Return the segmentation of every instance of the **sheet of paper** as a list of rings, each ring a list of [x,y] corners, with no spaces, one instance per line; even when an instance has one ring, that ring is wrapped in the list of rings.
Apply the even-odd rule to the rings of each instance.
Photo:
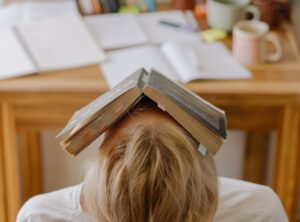
[[[167,42],[162,45],[161,48],[162,51],[171,64],[178,73],[180,77],[180,81],[184,83],[194,80],[199,79],[244,79],[251,78],[251,73],[234,59],[229,51],[225,47],[222,43],[207,43],[199,42],[197,43],[193,42],[179,41],[174,42]]]
[[[138,46],[140,47],[129,48],[112,51],[108,53],[108,60],[100,65],[103,72],[105,78],[110,88],[114,86],[129,75],[138,69],[143,67],[148,71],[153,68],[159,71],[164,74],[171,79],[176,81],[178,80],[176,72],[173,69],[157,47],[153,46]]]
[[[70,15],[66,16],[61,16],[44,19],[33,22],[27,22],[17,25],[17,30],[22,39],[35,61],[39,69],[43,71],[48,70],[54,70],[68,68],[72,68],[99,63],[105,59],[105,55],[102,49],[99,48],[79,16],[75,15]]]
[[[8,28],[0,28],[0,40],[1,38],[0,45],[0,79],[10,78],[33,73],[37,71],[36,68],[30,58],[27,54],[12,28],[6,27]]]
[[[177,40],[184,40],[191,41],[200,40],[200,32],[190,32],[182,29],[160,24],[161,20],[167,21],[178,24],[183,25],[191,25],[185,15],[182,11],[168,11],[164,12],[153,12],[145,13],[138,15],[140,23],[150,40],[151,41],[158,44],[166,41]]]
[[[53,0],[49,1],[34,1],[22,2],[21,7],[22,21],[35,21],[35,20],[58,16],[69,14],[77,14],[79,13],[77,9],[76,2],[77,1],[69,0]]]
[[[7,27],[11,26],[15,24],[21,20],[21,11],[20,4],[10,4],[10,5],[2,7],[0,7],[0,28],[3,27]]]
[[[252,74],[245,67],[238,63],[229,51],[222,43],[208,43],[204,44],[198,44],[196,48],[197,53],[199,60],[199,64],[200,74],[201,78],[208,79],[247,79],[251,78]]]
[[[122,14],[112,13],[114,14],[109,14],[93,16],[88,16],[84,18],[87,24],[95,38],[102,48],[107,49],[113,49],[131,46],[147,43],[148,39],[143,31],[140,26],[135,15],[131,14]]]
[[[51,1],[36,1],[16,2],[0,8],[0,26],[10,26],[15,24],[19,22],[39,20],[42,19],[55,16],[59,16],[69,14],[78,14],[77,6],[75,1],[69,0],[59,0]]]
[[[197,65],[196,63],[197,59],[197,55],[195,55],[194,48],[191,48],[189,42],[183,41],[170,41],[163,43],[160,48],[162,52],[176,71],[179,73],[179,81],[182,82],[187,82],[186,77],[191,75],[194,76],[198,74]]]

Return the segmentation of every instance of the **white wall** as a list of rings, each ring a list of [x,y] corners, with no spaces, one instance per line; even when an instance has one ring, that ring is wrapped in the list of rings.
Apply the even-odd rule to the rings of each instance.
[[[217,169],[219,176],[223,176],[235,178],[240,179],[242,178],[243,169],[244,163],[243,165],[243,160],[245,149],[245,135],[243,132],[239,131],[229,131],[228,135],[228,139],[225,142],[223,146],[220,150],[216,155],[215,158]]]
[[[46,192],[52,191],[60,188],[72,185],[79,183],[82,179],[83,173],[82,169],[86,160],[95,155],[97,155],[97,148],[98,148],[102,138],[100,138],[93,143],[87,148],[79,155],[75,158],[71,157],[68,153],[63,150],[55,139],[56,134],[57,135],[58,131],[48,131],[42,133],[42,155],[43,183],[43,191]]]

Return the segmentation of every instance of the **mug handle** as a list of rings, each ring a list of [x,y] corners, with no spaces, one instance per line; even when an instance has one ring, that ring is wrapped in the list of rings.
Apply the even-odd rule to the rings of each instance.
[[[252,20],[260,20],[261,15],[260,11],[256,6],[250,5],[246,8],[246,13],[249,13],[253,15],[253,16]]]
[[[283,53],[282,51],[282,47],[280,42],[280,38],[277,33],[272,32],[268,32],[270,33],[267,33],[265,41],[267,41],[273,44],[275,48],[275,52],[271,53],[267,55],[266,56],[265,60],[268,62],[275,62],[281,59]]]

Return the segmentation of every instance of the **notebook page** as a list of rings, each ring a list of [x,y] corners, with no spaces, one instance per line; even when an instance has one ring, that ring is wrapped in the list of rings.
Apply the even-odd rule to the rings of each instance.
[[[96,40],[102,48],[107,49],[113,49],[143,44],[147,43],[148,39],[138,23],[135,15],[131,14],[119,14],[116,13],[112,14],[107,14],[103,15],[89,16],[85,17],[85,21],[94,36]]]
[[[251,73],[244,66],[237,62],[228,49],[221,43],[215,43],[197,44],[196,50],[199,60],[200,70],[200,74],[201,78],[208,79],[247,79],[251,78]],[[192,79],[198,76],[191,76]]]
[[[180,80],[184,83],[194,80],[201,79],[244,79],[251,78],[251,73],[234,59],[230,53],[225,47],[222,43],[214,43],[190,42],[178,41],[176,42],[168,42],[162,45],[161,48],[162,51],[179,74]]]
[[[162,54],[159,49],[154,46],[140,46],[138,47],[123,49],[112,51],[108,53],[108,60],[101,64],[101,69],[106,80],[110,88],[114,86],[122,80],[138,69],[143,67],[148,71],[152,68],[159,70],[172,80],[178,80],[177,75],[166,59]]]
[[[52,17],[64,15],[69,14],[77,14],[78,12],[77,8],[76,3],[75,1],[65,0],[48,1],[50,0],[46,1],[34,1],[22,2],[21,5],[21,9],[22,21],[33,21],[39,19],[43,19],[48,17]]]
[[[68,14],[77,14],[78,12],[77,7],[75,1],[65,0],[48,1],[38,1],[18,2],[12,3],[6,6],[0,7],[0,26],[6,26],[13,25],[19,22],[29,21],[33,21],[39,19],[41,19],[53,16],[58,16]]]
[[[102,49],[99,48],[89,32],[88,31],[80,17],[76,15],[69,15],[67,16],[63,16],[55,17],[39,20],[32,22],[26,22],[17,25],[17,30],[24,43],[32,55],[39,69],[43,71],[78,67],[87,65],[96,64],[105,59],[105,55]]]
[[[190,43],[189,43],[185,41],[170,41],[163,43],[160,47],[160,48],[162,52],[168,60],[173,66],[179,74],[179,81],[183,83],[184,83],[188,82],[186,78],[191,75],[193,76],[198,75],[199,71],[197,69],[197,56],[194,49],[190,47]],[[195,42],[194,44],[198,43]]]
[[[1,38],[0,45],[0,79],[10,78],[33,73],[37,71],[36,68],[17,37],[16,34],[12,28],[6,27],[8,28],[0,28],[0,40]]]
[[[151,42],[158,44],[166,41],[179,40],[185,40],[189,41],[200,40],[200,36],[199,32],[194,33],[190,32],[180,29],[161,24],[160,23],[161,20],[169,21],[175,23],[183,25],[189,25],[188,21],[185,16],[185,14],[181,11],[168,11],[164,12],[152,12],[140,14],[138,17],[140,23]]]
[[[16,23],[21,20],[21,13],[20,4],[11,4],[7,6],[0,7],[0,28],[2,27],[6,27],[14,25]]]

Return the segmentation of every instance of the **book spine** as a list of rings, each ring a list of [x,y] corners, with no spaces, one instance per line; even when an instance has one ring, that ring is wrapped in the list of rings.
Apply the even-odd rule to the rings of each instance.
[[[136,6],[135,1],[136,0],[125,0],[126,6],[133,7],[135,7]]]
[[[101,5],[104,13],[110,13],[111,11],[110,7],[109,0],[101,0]]]
[[[110,11],[114,13],[118,12],[120,4],[119,0],[109,0],[108,3],[109,1]]]
[[[94,9],[94,13],[96,14],[100,14],[102,11],[101,5],[99,0],[92,0],[93,7]]]
[[[93,3],[92,0],[77,0],[77,3],[79,7],[80,11],[83,15],[90,15],[94,13]]]
[[[149,12],[154,11],[155,11],[156,7],[156,5],[154,0],[144,0],[145,3],[147,7],[148,11],[151,11]]]
[[[148,9],[146,4],[144,0],[137,0],[136,3],[136,5],[140,11],[141,12],[146,12]]]

